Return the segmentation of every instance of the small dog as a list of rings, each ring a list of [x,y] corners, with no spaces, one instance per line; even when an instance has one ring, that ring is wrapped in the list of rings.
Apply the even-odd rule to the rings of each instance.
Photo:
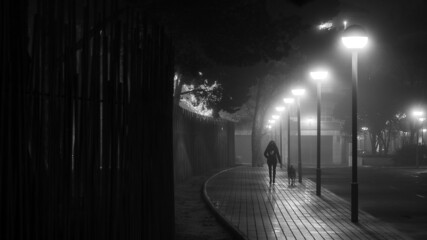
[[[288,183],[290,186],[294,186],[295,184],[296,173],[295,169],[291,164],[288,169]]]

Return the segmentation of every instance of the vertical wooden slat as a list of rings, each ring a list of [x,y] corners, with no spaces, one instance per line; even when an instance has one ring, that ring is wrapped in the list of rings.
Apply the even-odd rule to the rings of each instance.
[[[34,24],[30,54],[23,52],[11,58],[12,49],[25,49],[25,17],[22,17],[13,35],[15,42],[6,33],[0,37],[0,45],[3,49],[2,64],[8,59],[13,59],[12,71],[3,68],[1,85],[0,112],[0,155],[0,186],[1,219],[5,220],[0,232],[1,239],[133,239],[152,238],[161,230],[159,237],[165,239],[173,239],[173,175],[172,148],[158,154],[155,150],[159,144],[172,141],[172,124],[171,81],[173,77],[173,62],[172,47],[164,36],[164,30],[147,21],[139,11],[134,9],[120,15],[118,1],[87,1],[83,9],[75,0],[60,1],[48,0],[38,2]],[[14,3],[7,0],[1,3],[3,16],[0,21],[4,33],[12,29],[12,15],[6,12],[11,9],[18,12],[21,4],[26,5],[28,1],[18,0]],[[28,61],[28,54],[31,58],[30,77],[25,77]],[[158,199],[169,199],[168,204],[164,204]],[[163,114],[160,122],[153,116],[159,115]],[[153,225],[142,224],[148,219]],[[162,133],[152,139],[152,135],[157,132]]]

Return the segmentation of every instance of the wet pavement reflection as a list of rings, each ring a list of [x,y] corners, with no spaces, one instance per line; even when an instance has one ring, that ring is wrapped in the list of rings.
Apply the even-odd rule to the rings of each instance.
[[[303,178],[303,184],[298,183],[294,186],[289,186],[285,169],[277,171],[276,184],[269,185],[268,172],[267,167],[255,167],[243,166],[219,173],[207,181],[205,190],[208,198],[219,214],[235,229],[248,239],[409,239],[400,232],[383,222],[362,211],[359,212],[359,223],[355,224],[350,221],[350,205],[342,199],[325,189],[322,189],[322,197],[317,197],[315,193],[315,183],[308,179]]]

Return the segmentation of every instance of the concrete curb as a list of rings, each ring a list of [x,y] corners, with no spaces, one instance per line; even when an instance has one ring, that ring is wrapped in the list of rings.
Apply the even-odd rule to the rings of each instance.
[[[234,239],[243,240],[248,240],[247,236],[243,233],[236,227],[230,222],[219,212],[217,210],[212,203],[208,195],[207,194],[206,187],[208,183],[211,179],[224,172],[229,171],[236,168],[243,167],[241,166],[236,166],[238,167],[234,167],[227,169],[223,170],[213,175],[206,180],[203,185],[201,193],[202,197],[209,209],[214,215],[216,219],[228,229],[232,234],[234,238]]]

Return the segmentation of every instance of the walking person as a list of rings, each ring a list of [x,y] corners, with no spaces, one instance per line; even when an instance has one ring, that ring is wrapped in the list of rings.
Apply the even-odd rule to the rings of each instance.
[[[275,184],[275,179],[277,162],[281,163],[280,164],[281,169],[282,168],[282,164],[281,157],[279,154],[278,148],[276,144],[272,139],[267,146],[264,152],[264,155],[267,159],[267,163],[269,171],[269,182],[271,186],[271,183]]]

